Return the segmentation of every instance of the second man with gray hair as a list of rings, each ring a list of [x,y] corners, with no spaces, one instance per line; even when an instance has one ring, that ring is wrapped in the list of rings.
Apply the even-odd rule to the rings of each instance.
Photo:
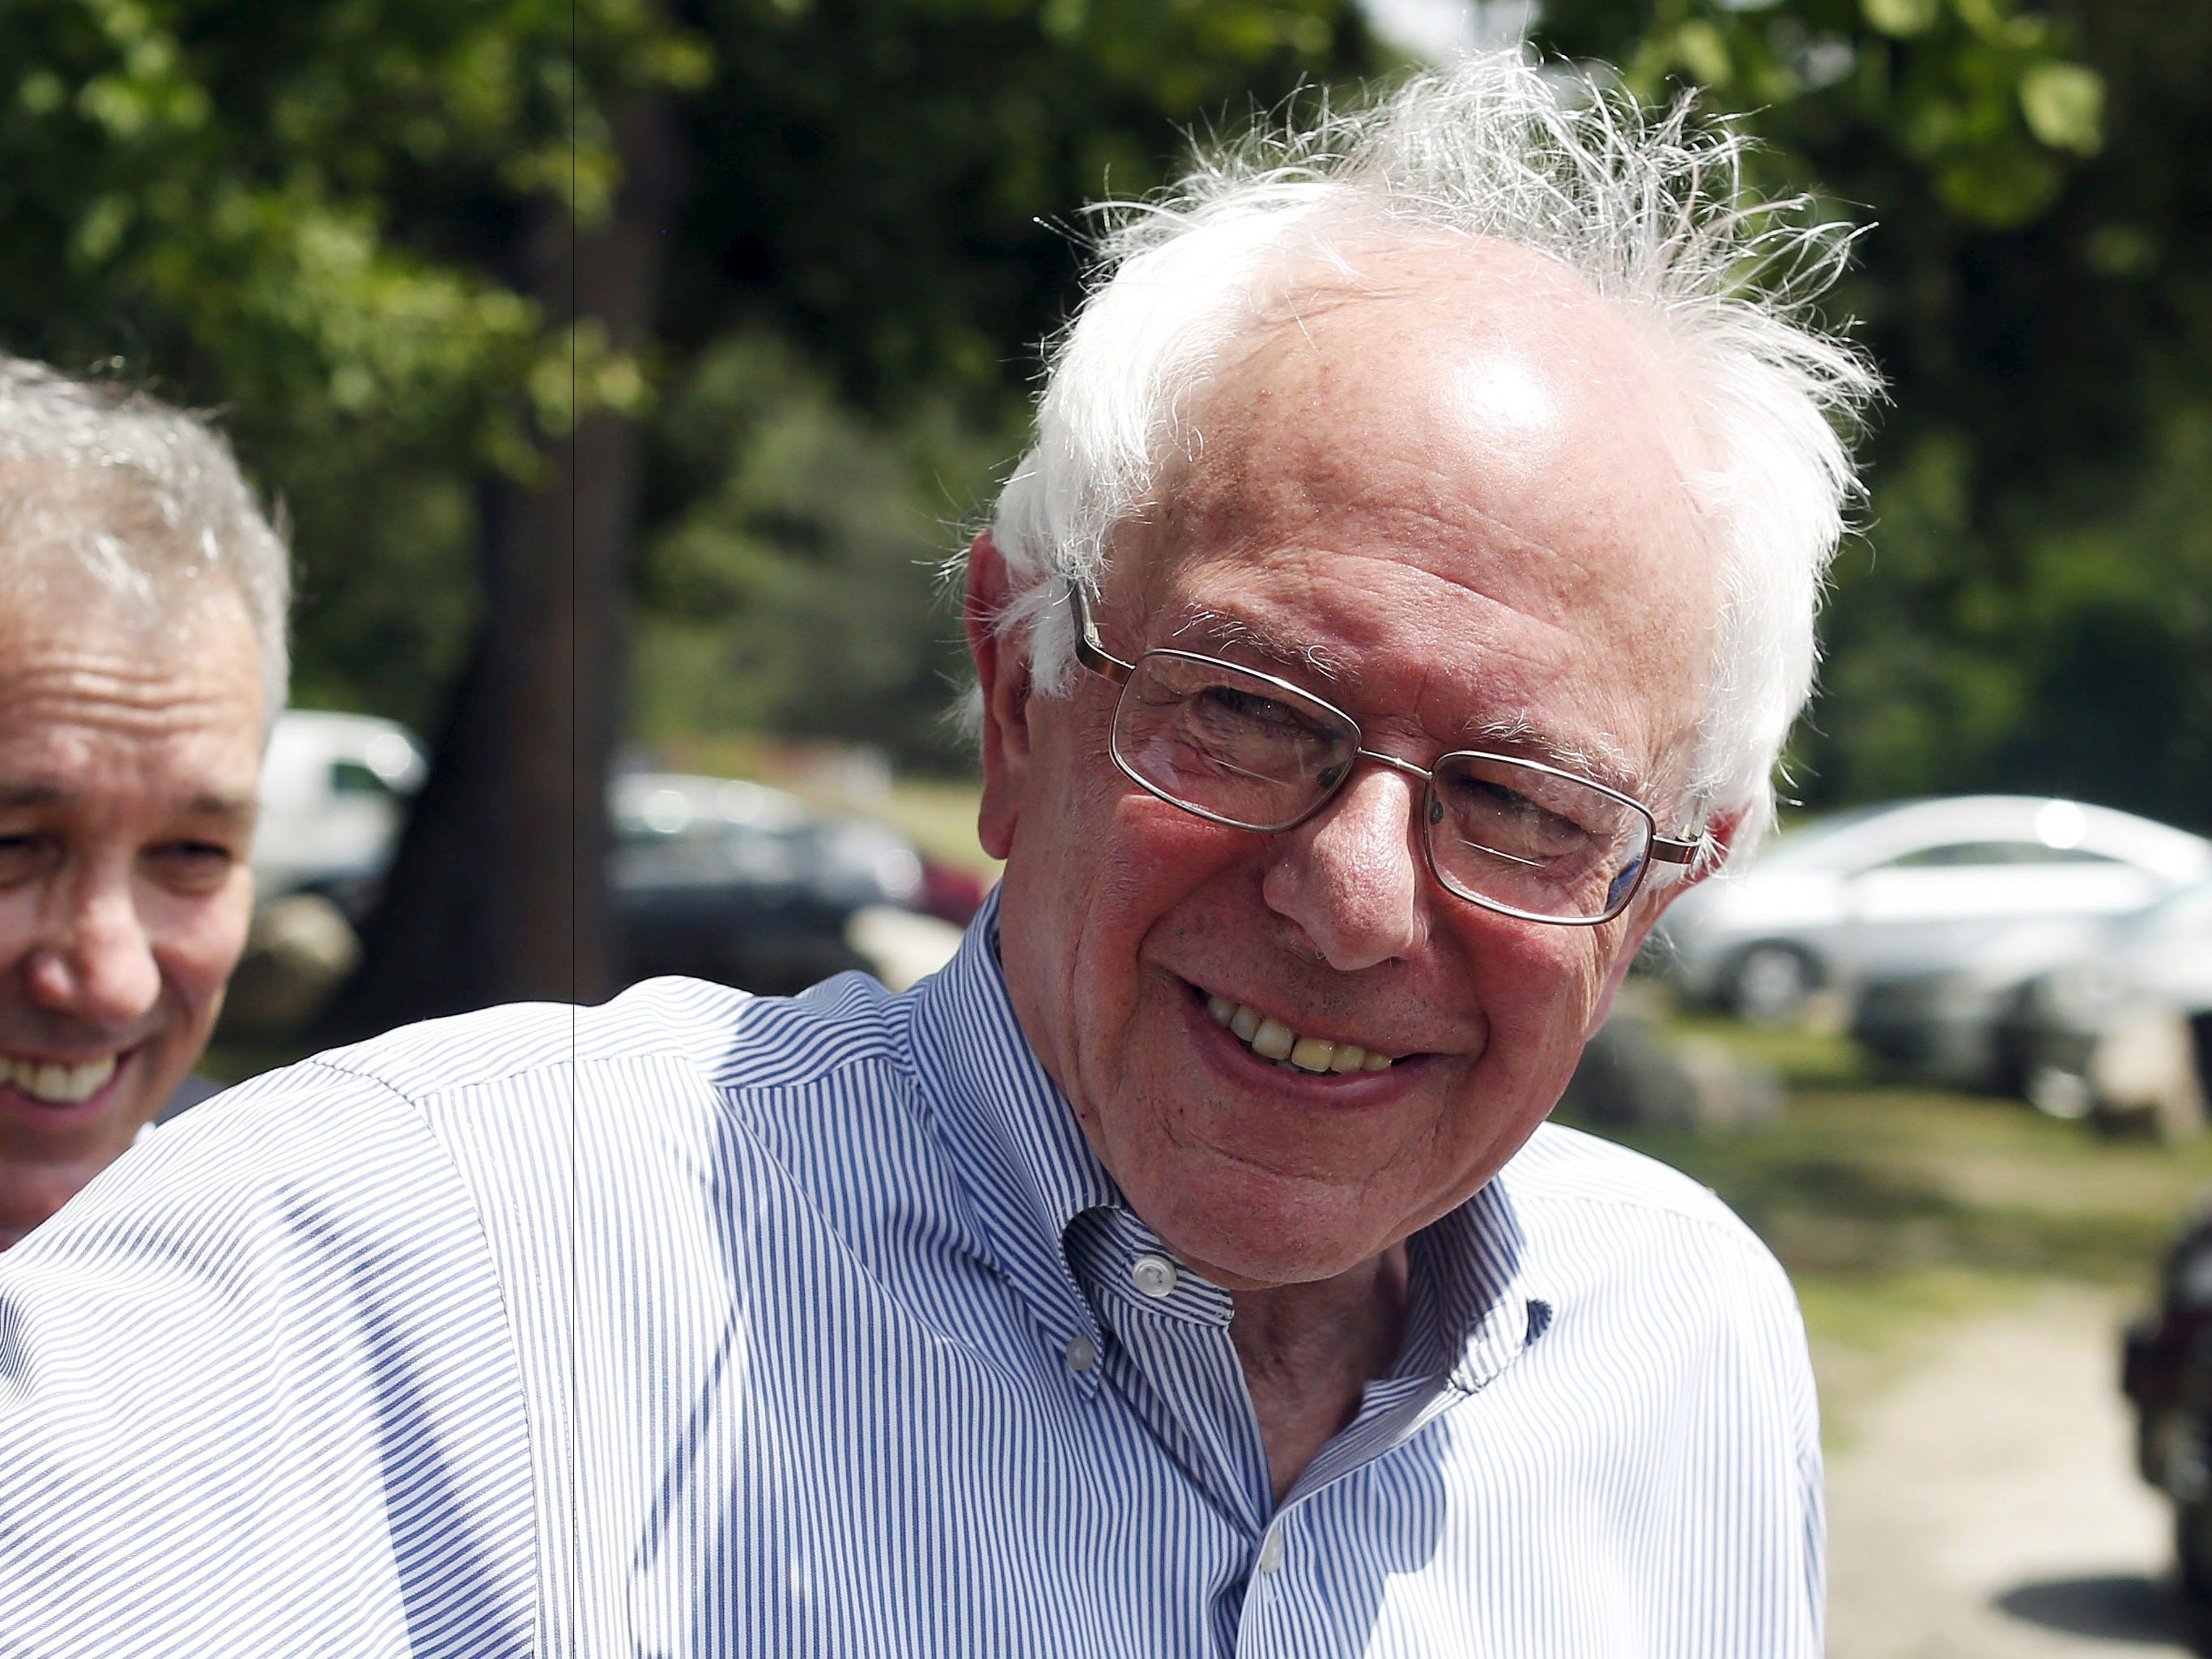
[[[207,1042],[244,945],[254,895],[247,861],[264,744],[286,691],[287,555],[219,434],[195,416],[112,385],[73,380],[36,363],[0,357],[0,1249],[16,1243],[114,1160],[173,1099]]]

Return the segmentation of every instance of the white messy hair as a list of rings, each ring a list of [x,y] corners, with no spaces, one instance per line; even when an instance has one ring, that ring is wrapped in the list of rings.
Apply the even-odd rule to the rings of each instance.
[[[256,638],[266,721],[283,708],[288,690],[287,617],[291,590],[286,543],[243,480],[227,441],[202,419],[138,392],[101,381],[74,380],[38,362],[0,355],[0,578],[20,588],[50,584],[60,574],[88,580],[95,590],[160,617],[191,603],[213,581],[227,582],[243,602]]]
[[[1595,79],[1553,74],[1510,52],[1473,56],[1364,108],[1322,110],[1310,125],[1271,129],[1199,157],[1181,181],[1157,198],[1109,208],[1089,295],[1052,353],[1031,447],[1000,495],[991,527],[1016,592],[994,626],[1018,648],[1027,641],[1035,690],[1064,695],[1073,659],[1064,584],[1097,587],[1115,531],[1156,507],[1166,467],[1194,444],[1182,412],[1233,345],[1282,311],[1285,283],[1340,281],[1381,244],[1498,240],[1553,258],[1659,341],[1696,413],[1711,465],[1692,484],[1716,538],[1723,576],[1723,611],[1690,788],[1706,816],[1738,818],[1738,847],[1754,842],[1773,815],[1771,775],[1783,740],[1811,691],[1818,594],[1858,486],[1843,434],[1880,389],[1861,355],[1813,323],[1809,309],[1844,262],[1850,228],[1814,220],[1805,200],[1751,201],[1741,176],[1748,140],[1726,125],[1692,122],[1686,100],[1656,114]]]

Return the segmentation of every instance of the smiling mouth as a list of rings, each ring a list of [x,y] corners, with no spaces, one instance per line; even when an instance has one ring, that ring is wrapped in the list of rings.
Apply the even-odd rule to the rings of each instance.
[[[1218,994],[1206,997],[1207,1012],[1213,1020],[1239,1039],[1249,1051],[1261,1058],[1311,1073],[1379,1072],[1389,1069],[1397,1057],[1368,1049],[1358,1044],[1299,1034],[1277,1019]]]
[[[33,1100],[47,1105],[76,1105],[90,1099],[112,1079],[119,1065],[119,1055],[112,1053],[96,1060],[76,1066],[33,1060],[0,1054],[0,1086],[9,1086]]]

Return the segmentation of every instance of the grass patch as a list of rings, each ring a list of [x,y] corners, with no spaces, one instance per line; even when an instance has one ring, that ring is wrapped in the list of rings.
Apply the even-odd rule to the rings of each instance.
[[[870,807],[869,813],[908,835],[926,854],[954,866],[971,871],[994,882],[1003,866],[982,850],[976,833],[980,787],[972,782],[900,778],[894,782],[887,799]]]
[[[1805,1310],[1832,1442],[1847,1436],[1856,1409],[1911,1363],[1925,1341],[1956,1322],[2056,1282],[2086,1284],[2145,1298],[2172,1231],[2212,1185],[2212,1141],[2179,1146],[2105,1138],[2006,1101],[1894,1087],[1794,1089],[1777,1120],[1721,1135],[1645,1130],[1613,1135],[1709,1184],[1758,1231],[1790,1272]]]
[[[832,747],[782,744],[757,735],[729,734],[672,739],[659,745],[655,761],[671,769],[753,780],[782,787],[823,809],[877,820],[904,833],[927,856],[995,881],[1001,866],[982,850],[977,837],[976,819],[981,787],[977,780],[893,776],[887,791],[856,797],[840,787],[835,772],[811,769],[807,761]]]
[[[1710,1037],[1744,1060],[1771,1070],[1793,1088],[1836,1088],[1863,1086],[1875,1081],[1864,1051],[1842,1032],[1798,1025],[1754,1026],[1713,1014],[1678,1012],[1670,1014],[1666,1023],[1681,1036]]]
[[[1696,1176],[1735,1207],[1795,1273],[1875,1275],[1939,1267],[2118,1283],[2137,1279],[2155,1260],[2174,1224],[2212,1180],[2212,1144],[2178,1147],[2099,1139],[2077,1126],[2041,1117],[2013,1103],[1932,1091],[1875,1088],[1795,1090],[1777,1121],[1722,1135],[1640,1130],[1618,1137]]]

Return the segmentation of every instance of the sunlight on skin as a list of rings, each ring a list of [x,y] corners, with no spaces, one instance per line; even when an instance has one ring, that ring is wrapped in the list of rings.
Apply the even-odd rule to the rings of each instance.
[[[73,599],[0,606],[0,1249],[44,1219],[123,1151],[174,1091],[204,1048],[244,944],[253,896],[247,864],[264,731],[258,648],[242,604],[226,593],[155,623]]]

